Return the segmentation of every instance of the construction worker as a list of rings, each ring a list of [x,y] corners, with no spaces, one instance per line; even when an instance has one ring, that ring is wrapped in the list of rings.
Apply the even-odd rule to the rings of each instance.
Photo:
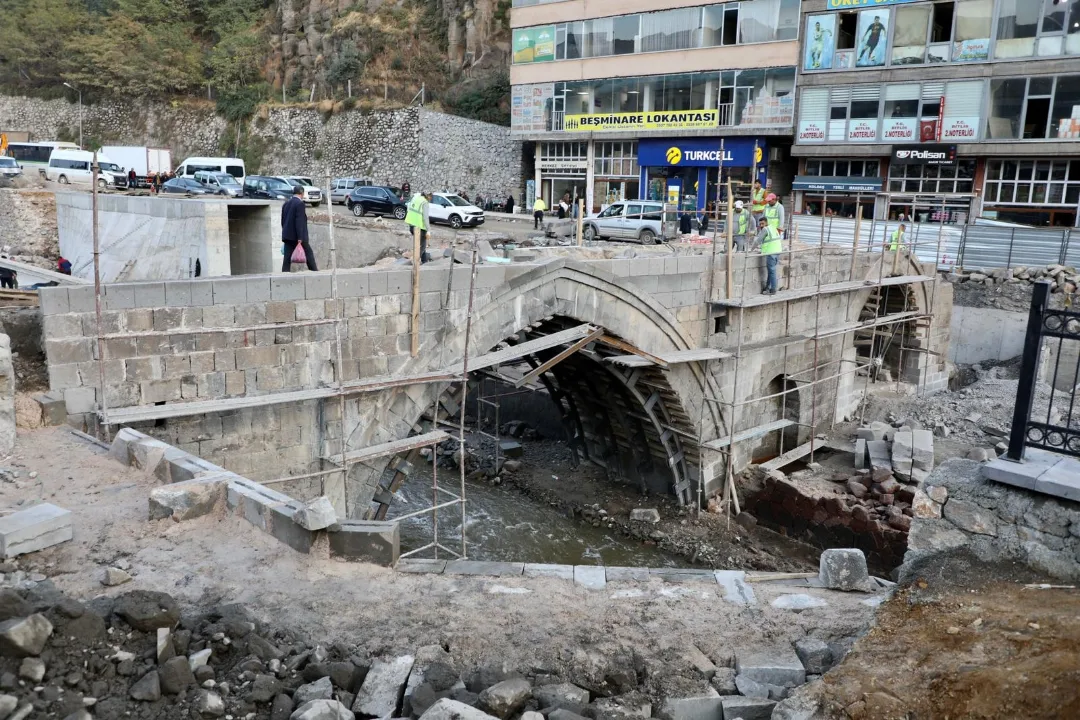
[[[734,229],[734,241],[738,250],[741,251],[746,251],[746,242],[751,228],[750,217],[750,213],[744,208],[744,204],[741,200],[735,202],[734,209],[733,225]]]
[[[898,251],[907,249],[904,242],[906,233],[906,227],[905,223],[901,222],[896,230],[891,234],[891,242],[889,248],[890,251]]]
[[[766,258],[766,270],[767,276],[766,283],[762,289],[762,293],[772,295],[776,293],[778,285],[777,276],[777,269],[782,249],[782,241],[779,231],[770,224],[765,217],[761,217],[758,223],[759,230],[756,240],[760,247],[760,254]]]
[[[537,196],[533,209],[534,213],[534,230],[539,229],[543,222],[544,213],[547,209],[545,201],[539,196]]]
[[[770,226],[782,234],[785,223],[785,211],[783,205],[778,202],[778,197],[773,193],[769,193],[766,197],[766,204],[762,214]]]
[[[754,180],[751,202],[751,208],[753,223],[753,227],[756,227],[758,220],[764,212],[766,201],[766,193],[760,181]]]
[[[408,226],[420,229],[420,264],[427,263],[427,255],[426,250],[428,230],[430,225],[429,212],[431,196],[431,192],[417,192],[408,203],[405,221]]]

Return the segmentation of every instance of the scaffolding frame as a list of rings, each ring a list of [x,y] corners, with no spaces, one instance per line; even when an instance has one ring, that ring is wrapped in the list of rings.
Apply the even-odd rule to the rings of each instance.
[[[713,299],[718,236],[714,232],[710,258],[707,305],[738,313],[734,330],[730,323],[727,330],[737,337],[734,353],[723,351],[722,356],[698,360],[705,386],[699,430],[698,513],[704,508],[701,499],[704,486],[716,476],[708,477],[705,449],[720,453],[725,464],[720,506],[728,518],[741,511],[734,479],[736,445],[779,431],[779,454],[771,462],[776,469],[808,455],[812,464],[817,451],[818,387],[862,372],[866,379],[859,406],[859,422],[863,421],[871,376],[876,365],[877,327],[893,328],[879,356],[883,359],[897,331],[901,332],[896,381],[898,391],[904,374],[904,353],[930,353],[928,334],[923,347],[906,345],[910,327],[913,336],[930,329],[935,310],[936,292],[944,237],[945,215],[943,202],[937,232],[933,275],[897,276],[901,255],[918,262],[919,233],[923,224],[915,224],[914,243],[905,236],[904,246],[896,251],[889,250],[888,220],[882,242],[877,281],[857,281],[855,274],[858,253],[862,251],[862,206],[858,205],[847,284],[823,285],[825,244],[831,245],[831,222],[827,238],[824,217],[816,247],[795,248],[799,232],[792,212],[786,226],[787,270],[785,293],[792,291],[794,257],[798,254],[818,253],[817,282],[812,293],[803,292],[765,302],[747,303],[749,247],[744,257],[740,298],[732,303],[734,259],[731,222],[727,222],[726,269],[728,291],[724,302]],[[905,287],[903,311],[889,316],[881,294],[873,318],[851,320],[852,306],[849,302],[843,326],[821,329],[821,302],[826,294],[844,295],[872,287],[875,291],[893,286]],[[771,347],[784,349],[782,390],[736,400],[741,358]],[[747,308],[784,304],[784,333],[780,338],[749,346],[743,342]],[[780,398],[778,420],[738,431],[740,408],[775,399]],[[791,303],[812,299],[816,305],[813,333],[791,335]],[[709,379],[717,377],[712,363],[733,360],[730,400],[717,396],[708,393]],[[786,418],[788,397],[809,389],[811,402],[809,423]],[[705,439],[704,405],[717,405],[727,424],[727,432]],[[813,364],[793,374],[789,372],[790,348],[812,342]],[[931,281],[928,306],[923,310],[909,310],[910,287]],[[808,442],[785,452],[785,430],[790,427],[810,429]],[[836,359],[822,361],[819,341],[841,336]],[[872,331],[867,362],[861,362],[856,338],[860,331]],[[916,387],[917,395],[924,392],[930,363],[923,361]],[[873,252],[876,219],[872,219],[865,252]],[[702,346],[707,348],[712,315],[706,315]],[[847,335],[851,336],[855,359],[846,359]],[[733,195],[728,182],[728,218],[732,217]],[[884,266],[892,253],[892,273],[887,278]],[[811,373],[810,380],[797,379]]]

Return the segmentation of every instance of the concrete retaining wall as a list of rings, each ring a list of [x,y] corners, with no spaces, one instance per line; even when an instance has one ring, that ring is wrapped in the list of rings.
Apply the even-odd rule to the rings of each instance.
[[[1029,313],[974,307],[954,306],[952,320],[952,340],[949,359],[956,364],[971,364],[988,361],[1005,361],[1022,355]]]

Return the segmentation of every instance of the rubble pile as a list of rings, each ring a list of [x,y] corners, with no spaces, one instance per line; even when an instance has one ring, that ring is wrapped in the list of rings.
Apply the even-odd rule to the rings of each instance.
[[[1042,281],[1051,281],[1051,292],[1058,293],[1065,292],[1074,293],[1080,285],[1080,275],[1074,267],[1057,264],[1051,264],[1046,266],[1003,268],[981,271],[964,271],[960,270],[947,274],[946,279],[954,284],[977,283],[989,287],[998,285],[1026,283],[1031,284]]]

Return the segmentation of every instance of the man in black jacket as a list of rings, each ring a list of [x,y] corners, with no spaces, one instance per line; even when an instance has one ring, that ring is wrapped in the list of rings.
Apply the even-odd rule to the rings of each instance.
[[[303,193],[303,187],[299,185],[293,187],[293,196],[283,204],[281,216],[282,232],[282,240],[285,246],[282,272],[291,272],[291,256],[297,245],[302,245],[306,258],[307,268],[312,271],[318,270],[312,249],[310,247],[305,203],[300,197]]]

